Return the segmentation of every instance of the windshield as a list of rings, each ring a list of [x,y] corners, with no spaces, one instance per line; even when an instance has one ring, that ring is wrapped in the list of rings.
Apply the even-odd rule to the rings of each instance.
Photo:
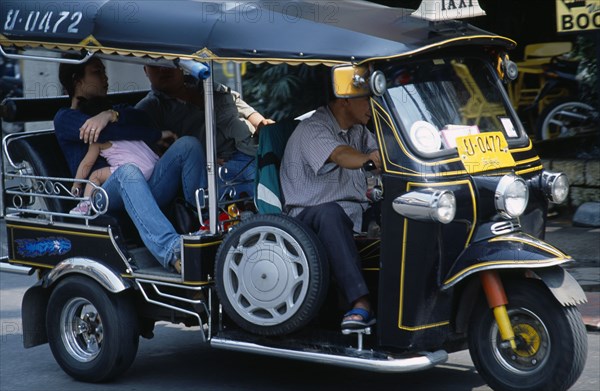
[[[482,60],[474,58],[455,58],[453,59],[435,59],[400,65],[396,64],[384,70],[388,81],[388,90],[399,122],[416,150],[427,154],[445,150],[449,152],[455,148],[457,137],[486,132],[501,131],[507,140],[519,138],[518,127],[505,107],[503,98],[496,82],[495,76]]]

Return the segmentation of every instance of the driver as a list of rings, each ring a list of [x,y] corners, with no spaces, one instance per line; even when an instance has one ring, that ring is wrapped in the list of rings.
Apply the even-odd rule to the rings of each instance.
[[[326,106],[321,107],[309,118],[303,121],[292,134],[286,147],[281,165],[280,178],[285,204],[284,211],[305,223],[315,232],[325,247],[334,277],[350,309],[344,316],[341,325],[342,329],[357,329],[372,325],[376,322],[368,297],[369,293],[361,271],[360,258],[353,237],[354,232],[361,232],[362,215],[368,206],[366,177],[361,170],[365,164],[379,169],[382,164],[374,135],[365,126],[371,118],[369,97],[347,99],[335,98]]]

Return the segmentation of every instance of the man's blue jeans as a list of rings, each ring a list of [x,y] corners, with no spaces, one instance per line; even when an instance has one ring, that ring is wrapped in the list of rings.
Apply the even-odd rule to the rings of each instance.
[[[229,191],[233,188],[235,191],[236,196],[233,198],[239,198],[240,194],[244,192],[247,193],[249,197],[254,197],[254,181],[256,173],[256,160],[254,156],[250,156],[238,151],[229,158],[222,167],[227,170],[227,174],[222,174],[219,178],[219,196],[221,197],[224,193]],[[245,182],[240,184],[228,187],[222,179],[226,181],[241,182]]]
[[[206,161],[202,146],[196,138],[190,136],[186,136],[177,140],[158,161],[151,176],[147,182],[138,167],[132,164],[124,165],[117,169],[102,186],[107,192],[109,199],[108,212],[117,212],[125,209],[136,227],[142,240],[148,249],[159,261],[165,268],[169,268],[170,263],[179,257],[181,239],[171,223],[164,215],[160,208],[169,204],[176,196],[181,185],[187,202],[195,204],[195,191],[199,188],[207,188],[207,178]]]

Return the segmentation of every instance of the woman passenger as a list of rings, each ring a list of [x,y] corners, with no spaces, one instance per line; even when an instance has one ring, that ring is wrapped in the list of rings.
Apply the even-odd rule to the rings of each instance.
[[[205,159],[201,145],[195,137],[186,136],[178,139],[173,144],[158,161],[148,182],[138,167],[132,164],[126,164],[115,170],[102,186],[109,198],[108,212],[126,211],[136,227],[144,243],[148,249],[166,269],[174,268],[181,272],[181,238],[160,208],[166,206],[176,197],[178,190],[182,185],[186,201],[195,204],[195,190],[207,187],[207,176]],[[76,174],[78,166],[88,151],[88,144],[116,140],[141,140],[152,146],[171,133],[158,131],[149,126],[145,113],[128,106],[116,106],[92,116],[81,111],[82,102],[107,97],[108,81],[103,63],[97,58],[91,58],[88,62],[81,64],[61,64],[59,70],[59,80],[71,98],[71,107],[59,110],[54,119],[55,132],[72,174]],[[105,159],[99,157],[91,171],[109,166]]]

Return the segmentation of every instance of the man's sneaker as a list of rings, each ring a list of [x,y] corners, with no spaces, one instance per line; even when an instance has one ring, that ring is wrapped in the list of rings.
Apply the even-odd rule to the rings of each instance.
[[[79,215],[86,216],[90,215],[91,211],[91,202],[89,201],[81,201],[76,207],[71,210],[70,210],[69,214],[74,215]]]

